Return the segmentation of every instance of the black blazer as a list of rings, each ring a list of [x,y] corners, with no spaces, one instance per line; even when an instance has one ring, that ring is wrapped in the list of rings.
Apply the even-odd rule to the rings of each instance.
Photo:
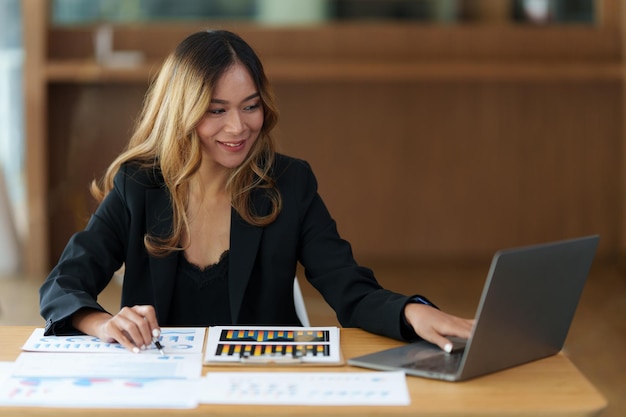
[[[307,162],[278,154],[273,167],[273,174],[282,198],[283,208],[275,222],[265,227],[255,227],[243,221],[233,209],[232,213],[229,264],[229,279],[231,314],[234,325],[300,325],[293,302],[293,281],[298,261],[304,266],[306,277],[335,311],[342,327],[359,327],[372,332],[400,339],[415,336],[402,319],[402,310],[410,298],[381,288],[371,270],[357,265],[353,257],[350,244],[339,236],[335,224],[317,191],[317,181]],[[46,334],[66,334],[75,332],[71,325],[71,317],[78,309],[86,307],[103,310],[96,300],[98,295],[109,283],[115,271],[125,264],[121,306],[130,306],[142,304],[154,305],[160,326],[167,326],[172,293],[176,277],[179,251],[160,258],[149,255],[144,247],[143,238],[146,233],[164,236],[171,230],[172,213],[168,192],[159,173],[139,169],[135,164],[127,164],[121,168],[114,181],[114,187],[94,213],[85,229],[72,236],[58,262],[40,289],[41,314],[46,320]],[[254,196],[254,205],[258,213],[268,213],[269,201],[260,190]]]

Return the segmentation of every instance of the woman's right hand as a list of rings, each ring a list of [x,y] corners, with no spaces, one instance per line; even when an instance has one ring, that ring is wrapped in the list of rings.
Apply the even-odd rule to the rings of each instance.
[[[160,328],[157,321],[154,307],[150,305],[139,305],[131,307],[123,307],[114,317],[108,313],[90,309],[83,309],[74,314],[72,321],[73,326],[78,330],[97,337],[101,340],[108,343],[117,342],[129,350],[136,353],[146,349],[160,333]]]

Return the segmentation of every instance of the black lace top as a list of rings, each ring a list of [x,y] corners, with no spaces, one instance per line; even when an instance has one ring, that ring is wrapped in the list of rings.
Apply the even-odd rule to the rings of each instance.
[[[231,320],[228,284],[228,266],[229,252],[225,251],[221,256],[219,262],[202,269],[188,261],[183,253],[179,257],[177,279],[170,309],[169,323],[160,325],[175,326],[194,326],[203,327],[217,325],[227,325],[232,324]]]

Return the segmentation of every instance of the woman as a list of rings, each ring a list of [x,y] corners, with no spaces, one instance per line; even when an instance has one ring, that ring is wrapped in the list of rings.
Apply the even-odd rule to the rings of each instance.
[[[46,320],[46,334],[86,333],[107,341],[116,341],[137,353],[149,345],[162,326],[257,325],[299,325],[293,302],[293,281],[298,261],[304,266],[306,277],[336,312],[339,322],[345,327],[359,327],[375,333],[406,340],[421,337],[446,349],[452,348],[447,336],[469,337],[472,322],[443,313],[421,296],[404,296],[381,288],[370,270],[355,264],[349,243],[339,237],[334,223],[318,193],[315,178],[308,163],[276,153],[270,133],[277,120],[277,112],[263,68],[255,52],[238,35],[225,31],[207,31],[193,34],[184,40],[166,60],[148,95],[137,127],[126,150],[109,167],[102,181],[92,185],[92,193],[101,203],[84,230],[72,236],[59,261],[40,289],[41,313]],[[123,264],[125,271],[120,312],[112,316],[97,303],[97,296]]]

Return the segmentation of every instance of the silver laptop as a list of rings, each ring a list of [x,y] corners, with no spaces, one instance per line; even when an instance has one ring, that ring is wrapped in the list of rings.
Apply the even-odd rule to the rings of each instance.
[[[494,255],[475,317],[475,325],[469,340],[453,339],[455,347],[452,353],[446,353],[436,346],[424,341],[417,342],[347,360],[348,364],[378,370],[401,370],[410,375],[450,381],[460,381],[501,370],[556,354],[561,350],[567,335],[597,248],[599,237],[595,235],[580,238],[500,251]]]

